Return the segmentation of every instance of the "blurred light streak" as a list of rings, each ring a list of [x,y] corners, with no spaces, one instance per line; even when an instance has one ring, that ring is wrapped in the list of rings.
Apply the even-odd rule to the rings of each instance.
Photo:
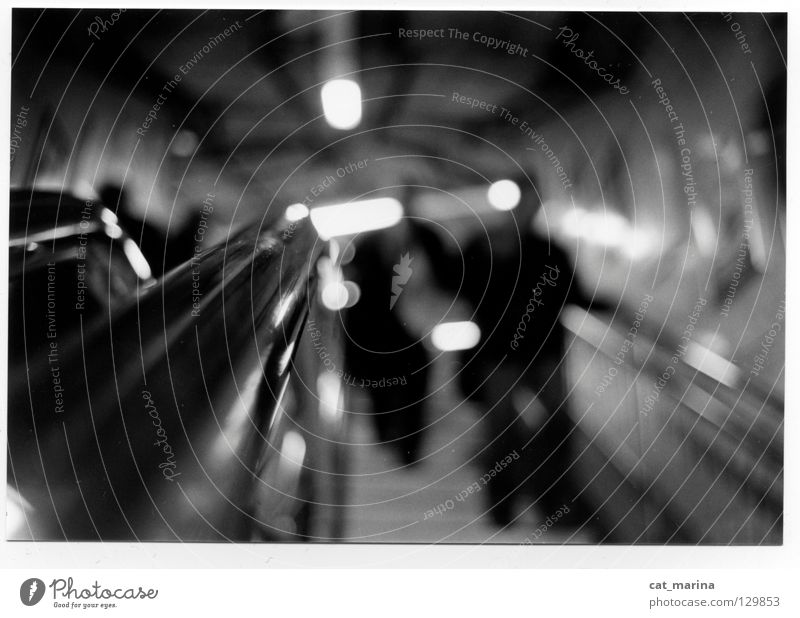
[[[692,211],[692,233],[697,247],[700,253],[706,257],[712,257],[717,247],[718,236],[712,219],[709,213],[701,207]]]
[[[433,328],[431,335],[432,342],[435,347],[442,351],[451,351],[464,350],[472,348],[480,341],[481,332],[479,327],[474,322],[468,321],[459,321],[439,324]]]
[[[123,251],[138,277],[143,280],[149,280],[152,276],[152,272],[146,259],[136,243],[132,239],[128,238],[123,242]]]
[[[310,212],[311,220],[322,240],[328,240],[334,237],[349,235],[391,227],[399,222],[403,215],[403,208],[398,200],[391,198],[376,198],[376,199],[356,201],[313,208]]]
[[[10,484],[7,488],[6,513],[6,531],[10,538],[17,538],[28,537],[27,523],[28,515],[32,514],[33,508]]]
[[[690,342],[685,355],[685,362],[689,365],[719,382],[731,388],[735,387],[740,376],[740,370],[731,362],[706,347],[694,342]]]
[[[341,407],[341,384],[339,378],[331,372],[323,371],[317,378],[317,388],[320,404],[320,412],[323,418],[332,422],[337,423],[341,420],[342,416]]]
[[[274,314],[273,324],[277,327],[281,326],[288,312],[296,302],[296,295],[294,291],[287,294],[280,302]]]
[[[640,259],[656,253],[658,239],[655,231],[646,227],[640,226],[636,227],[631,224],[626,217],[612,210],[590,211],[580,207],[576,207],[569,210],[562,216],[560,224],[562,232],[565,236],[582,240],[590,244],[614,250],[631,259]]]

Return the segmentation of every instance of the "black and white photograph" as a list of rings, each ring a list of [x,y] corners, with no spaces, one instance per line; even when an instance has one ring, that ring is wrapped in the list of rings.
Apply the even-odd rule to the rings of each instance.
[[[7,348],[5,545],[53,548],[117,542],[189,547],[356,546],[487,546],[518,557],[544,546],[781,548],[784,543],[784,440],[787,267],[787,12],[613,11],[391,7],[311,9],[285,4],[279,7],[175,7],[21,6],[9,8],[10,185],[7,217],[8,269],[4,289]]]
[[[8,538],[38,540],[548,543],[774,544],[781,542],[785,231],[785,16],[731,15],[165,10],[91,11],[18,9],[13,12],[9,299]]]

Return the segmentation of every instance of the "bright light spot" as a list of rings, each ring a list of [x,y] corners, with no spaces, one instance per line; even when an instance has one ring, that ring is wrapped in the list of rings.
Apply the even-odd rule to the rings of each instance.
[[[470,321],[462,321],[458,322],[443,323],[435,326],[431,334],[432,342],[435,347],[442,351],[449,351],[464,350],[472,348],[480,341],[480,328],[474,323]]]
[[[653,252],[655,247],[657,247],[659,239],[653,231],[642,229],[633,229],[630,240],[624,243],[620,248],[623,253],[633,260],[645,257]]]
[[[321,256],[317,263],[317,271],[320,276],[324,278],[330,277],[336,279],[333,261],[327,256]]]
[[[263,372],[261,366],[256,366],[238,388],[238,399],[234,400],[227,414],[220,414],[220,418],[224,419],[219,430],[214,432],[214,438],[211,448],[212,461],[221,461],[230,457],[232,453],[240,452],[242,446],[249,436],[252,428],[251,419],[256,413],[255,411],[261,384],[263,380]]]
[[[309,215],[309,209],[305,205],[300,203],[296,203],[288,206],[285,212],[285,216],[288,221],[293,222],[301,220]]]
[[[751,262],[757,271],[761,273],[765,272],[769,255],[769,248],[765,242],[759,215],[757,209],[753,209],[753,213],[752,230],[749,235],[749,246]]]
[[[128,238],[123,243],[123,251],[133,269],[139,278],[146,281],[152,277],[152,272],[146,259],[136,243],[132,239]]]
[[[698,251],[704,256],[709,257],[713,256],[717,248],[717,232],[711,215],[705,209],[699,208],[693,210],[692,217],[692,231]]]
[[[735,387],[740,377],[740,370],[732,363],[718,354],[707,348],[695,342],[689,342],[685,357],[686,363],[694,368],[731,388]]]
[[[275,326],[280,326],[285,319],[289,311],[295,304],[296,298],[296,294],[292,291],[287,294],[280,302],[275,312],[273,322]]]
[[[280,455],[280,467],[282,472],[291,472],[296,469],[302,467],[306,451],[306,442],[300,434],[293,430],[289,430],[285,434],[281,444]]]
[[[346,130],[356,127],[360,123],[362,113],[361,108],[362,103],[360,86],[355,82],[348,79],[338,79],[327,82],[322,88],[321,93],[324,116],[329,125],[335,129]]]
[[[579,236],[580,226],[580,222],[586,214],[586,211],[580,207],[575,207],[565,212],[561,219],[561,226],[563,233],[569,237],[576,238]]]
[[[197,134],[190,130],[181,130],[176,135],[172,142],[170,150],[173,155],[180,157],[185,157],[190,155],[193,153],[199,142]]]
[[[566,236],[583,240],[590,244],[614,250],[631,259],[637,259],[645,257],[655,252],[658,246],[657,237],[653,230],[645,227],[634,227],[626,217],[612,210],[606,209],[599,211],[588,211],[578,206],[567,211],[562,217],[560,225],[563,232]]]
[[[347,306],[349,296],[348,291],[344,284],[338,281],[332,281],[323,287],[321,296],[323,305],[327,308],[333,311],[341,310]]]
[[[116,214],[107,208],[101,208],[100,213],[100,217],[103,222],[108,225],[118,225],[118,219]]]
[[[521,191],[517,183],[511,180],[501,180],[494,183],[489,187],[487,195],[490,205],[497,210],[506,211],[513,210],[519,204],[521,197]]]
[[[95,201],[98,197],[91,182],[85,179],[76,181],[72,189],[72,194],[76,197],[82,200],[90,200]],[[42,189],[48,188],[46,183],[42,183]],[[39,187],[39,182],[37,179],[37,190]]]
[[[286,371],[290,363],[294,352],[295,346],[295,341],[291,341],[287,347],[283,352],[280,357],[278,363],[278,374],[283,375]]]
[[[325,240],[338,236],[348,235],[390,227],[398,223],[403,215],[403,206],[394,198],[378,198],[370,200],[356,201],[313,208],[310,212],[310,217],[320,237]]]
[[[331,372],[323,370],[317,378],[317,388],[320,404],[320,410],[321,414],[324,418],[333,422],[338,422],[342,416],[340,405],[341,384],[339,378]]]
[[[345,308],[349,308],[357,304],[360,299],[361,293],[360,287],[356,283],[352,281],[345,281],[343,285],[346,289],[348,294],[348,299]]]
[[[630,233],[630,227],[626,218],[612,211],[607,210],[603,212],[593,212],[584,217],[581,222],[581,236],[588,238],[592,238],[596,243],[605,245],[611,247],[621,247],[626,241]]]
[[[33,515],[33,508],[13,487],[7,486],[6,514],[6,526],[7,538],[14,539],[18,539],[29,536],[28,527],[28,517]]]
[[[267,433],[271,432],[276,423],[280,422],[280,418],[286,415],[284,399],[288,390],[289,380],[284,380],[275,403],[274,412],[270,417]],[[291,402],[292,398],[290,393],[289,398]]]

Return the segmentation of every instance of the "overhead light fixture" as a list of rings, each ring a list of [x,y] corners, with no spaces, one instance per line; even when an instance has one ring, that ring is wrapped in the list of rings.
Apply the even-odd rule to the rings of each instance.
[[[480,341],[481,330],[474,322],[468,321],[454,322],[442,323],[435,326],[431,333],[431,339],[434,346],[441,351],[453,351],[464,350],[472,348]]]
[[[329,81],[323,85],[321,92],[322,104],[325,119],[331,127],[341,130],[347,130],[355,128],[360,123],[362,112],[362,102],[360,86],[354,81],[347,79],[337,79]]]
[[[285,218],[290,222],[295,222],[301,220],[309,215],[309,209],[304,204],[300,203],[295,203],[287,207],[285,213]]]
[[[510,211],[517,207],[521,199],[521,190],[517,183],[511,180],[505,179],[491,184],[486,195],[491,206],[497,210],[504,211]]]
[[[393,198],[376,198],[378,199],[365,200],[315,207],[310,212],[310,218],[320,237],[324,240],[328,240],[334,237],[349,235],[391,227],[399,222],[403,215],[403,208],[399,201]]]

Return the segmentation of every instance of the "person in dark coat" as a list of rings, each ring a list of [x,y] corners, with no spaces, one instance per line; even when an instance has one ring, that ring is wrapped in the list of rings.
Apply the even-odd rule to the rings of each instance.
[[[413,271],[413,250],[396,241],[403,236],[401,228],[366,234],[357,239],[354,259],[347,267],[348,276],[360,287],[361,293],[357,303],[345,311],[345,358],[350,383],[365,390],[371,400],[373,416],[379,439],[395,451],[405,465],[418,462],[424,426],[424,408],[427,395],[429,375],[429,355],[422,341],[415,337],[404,320],[396,303]]]
[[[565,332],[559,317],[567,304],[598,308],[605,304],[587,297],[577,282],[571,259],[552,239],[542,236],[534,229],[533,222],[540,205],[538,195],[528,179],[519,179],[523,194],[518,208],[509,214],[504,225],[477,236],[464,249],[464,297],[474,309],[474,320],[481,329],[482,338],[477,347],[464,353],[459,381],[465,396],[481,404],[484,444],[480,459],[482,468],[488,471],[510,455],[513,461],[491,478],[487,485],[492,517],[499,526],[510,523],[514,515],[514,501],[525,495],[547,514],[566,503],[576,518],[582,515],[578,504],[574,509],[572,501],[579,492],[571,482],[571,443],[574,424],[569,415],[564,374]]]

